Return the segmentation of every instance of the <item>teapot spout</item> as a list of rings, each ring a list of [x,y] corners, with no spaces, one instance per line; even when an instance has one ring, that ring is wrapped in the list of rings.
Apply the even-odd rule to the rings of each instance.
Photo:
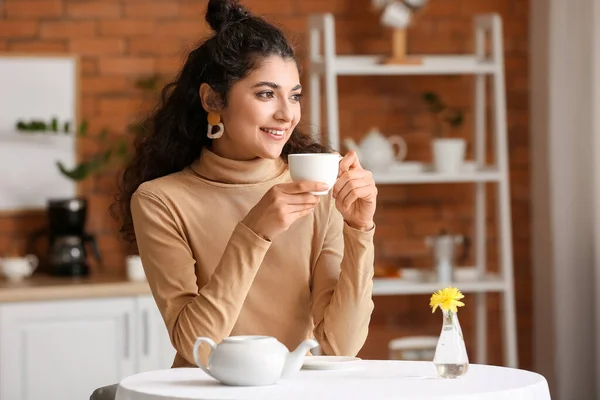
[[[349,151],[352,150],[356,152],[359,158],[360,158],[360,150],[359,146],[353,139],[349,138],[344,138],[343,141],[344,145]]]
[[[307,339],[300,344],[293,352],[289,352],[286,356],[285,364],[282,373],[281,377],[285,378],[300,370],[303,361],[306,354],[309,350],[318,346],[318,342],[313,339]]]

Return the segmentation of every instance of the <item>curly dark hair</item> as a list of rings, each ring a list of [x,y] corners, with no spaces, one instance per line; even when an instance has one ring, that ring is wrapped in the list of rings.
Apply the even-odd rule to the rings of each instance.
[[[189,53],[186,61],[177,77],[162,89],[160,101],[156,109],[144,122],[142,132],[134,142],[134,155],[124,170],[119,183],[119,191],[112,208],[113,216],[121,219],[122,225],[120,231],[126,241],[136,242],[130,207],[132,195],[142,183],[180,171],[199,158],[203,147],[210,147],[212,140],[206,136],[208,113],[202,106],[199,90],[201,83],[207,83],[219,97],[220,105],[226,108],[228,94],[233,84],[246,76],[260,65],[261,60],[270,56],[277,55],[287,60],[294,60],[300,72],[300,66],[292,48],[281,30],[258,16],[253,15],[236,0],[209,0],[205,17],[215,33]],[[331,150],[295,128],[282,152],[282,157],[286,162],[288,153],[327,152]]]

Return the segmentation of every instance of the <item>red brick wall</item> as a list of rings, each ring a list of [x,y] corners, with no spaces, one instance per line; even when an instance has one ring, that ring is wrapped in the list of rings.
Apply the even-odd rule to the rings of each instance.
[[[115,136],[124,134],[126,125],[143,109],[142,94],[132,88],[133,79],[153,73],[174,74],[186,50],[208,32],[202,16],[206,1],[198,0],[127,1],[5,0],[0,2],[0,52],[75,53],[82,57],[82,116],[90,121],[92,133],[107,125]],[[528,93],[528,0],[432,0],[410,30],[409,51],[416,53],[454,53],[472,51],[472,16],[477,13],[498,12],[504,23],[514,253],[521,367],[531,367],[531,272],[530,265]],[[344,77],[339,80],[341,132],[357,139],[373,125],[388,134],[400,134],[409,142],[409,160],[430,161],[429,119],[420,100],[420,92],[430,89],[436,90],[450,103],[467,111],[467,123],[459,132],[459,136],[470,137],[472,77]],[[378,228],[376,240],[378,262],[405,267],[425,267],[430,263],[422,237],[443,228],[472,235],[472,191],[465,185],[380,186],[380,201],[377,216]],[[283,26],[298,45],[298,53],[303,59],[306,52],[305,19],[310,12],[333,12],[336,17],[338,52],[350,54],[388,52],[389,34],[369,11],[370,0],[246,0],[245,4],[255,12],[264,13]],[[428,296],[377,297],[370,337],[361,355],[365,357],[385,358],[388,339],[411,334],[439,334],[441,316],[428,312]],[[123,272],[123,247],[116,233],[117,226],[106,213],[114,192],[113,174],[104,174],[83,183],[80,191],[90,199],[89,230],[97,235],[109,270]],[[43,225],[43,216],[35,215],[0,215],[0,253],[22,251],[29,233]],[[489,304],[489,363],[502,364],[499,296],[492,295]],[[474,356],[473,314],[475,297],[468,294],[461,316],[470,353]],[[489,256],[497,257],[494,207],[495,191],[490,190],[489,224]],[[80,141],[80,155],[88,154],[99,145],[94,137]]]

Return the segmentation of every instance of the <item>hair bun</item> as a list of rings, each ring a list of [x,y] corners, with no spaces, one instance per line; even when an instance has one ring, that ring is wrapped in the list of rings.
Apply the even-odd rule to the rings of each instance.
[[[220,31],[225,24],[242,20],[250,15],[250,12],[240,4],[238,0],[210,0],[208,4],[205,18],[213,30],[216,32]]]

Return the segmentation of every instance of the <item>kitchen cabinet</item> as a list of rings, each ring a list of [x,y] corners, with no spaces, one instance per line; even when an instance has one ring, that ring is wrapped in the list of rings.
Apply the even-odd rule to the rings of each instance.
[[[175,352],[171,345],[161,317],[151,296],[144,295],[109,298],[59,300],[34,302],[0,303],[0,400],[46,400],[50,399],[75,400],[87,399],[95,388],[115,383],[125,377],[145,370],[170,368]]]
[[[150,296],[137,296],[137,314],[138,331],[142,335],[136,339],[136,351],[138,355],[138,359],[137,372],[142,372],[159,369],[170,368],[174,360],[175,352],[170,340],[165,324],[153,298]]]

